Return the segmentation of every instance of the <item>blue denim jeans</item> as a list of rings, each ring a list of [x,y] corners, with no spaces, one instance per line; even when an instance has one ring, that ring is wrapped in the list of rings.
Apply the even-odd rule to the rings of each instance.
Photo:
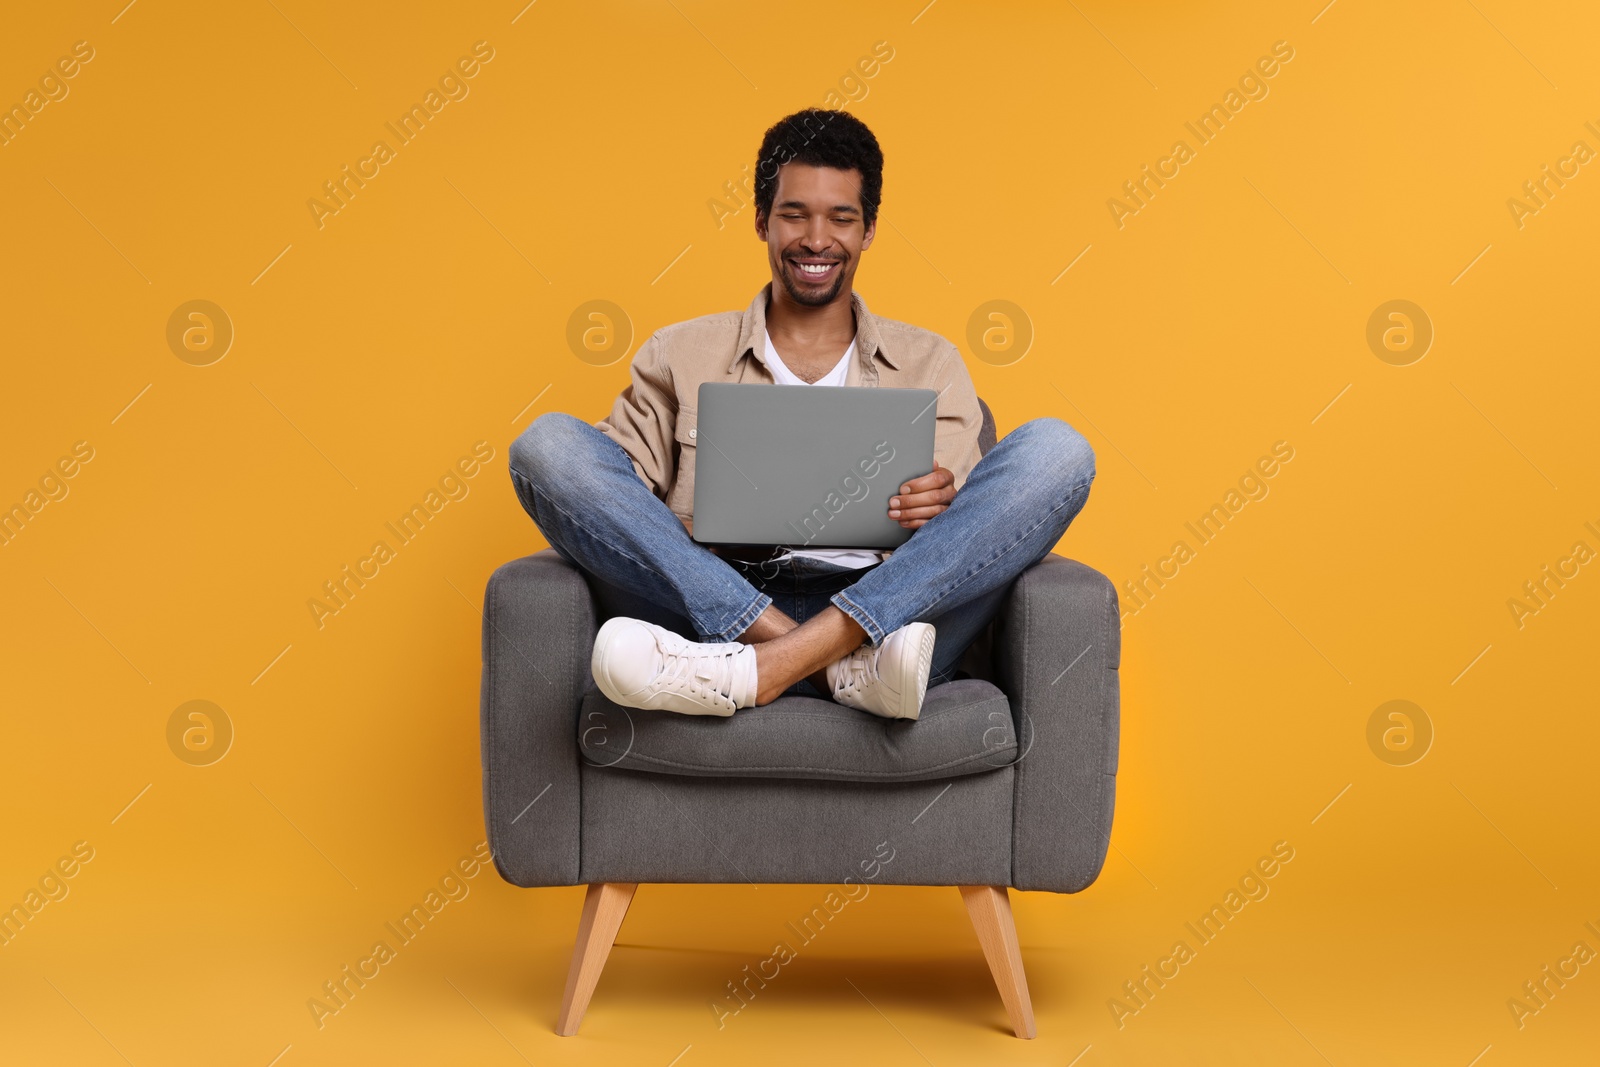
[[[1093,450],[1081,435],[1060,419],[1039,418],[1016,427],[978,462],[949,508],[924,524],[884,562],[854,571],[811,558],[759,563],[726,560],[693,540],[681,520],[639,479],[625,450],[598,429],[568,414],[551,412],[540,416],[512,444],[510,468],[518,498],[558,554],[586,573],[603,615],[641,618],[700,641],[734,641],[773,603],[800,624],[833,604],[859,623],[873,645],[911,621],[929,622],[937,629],[929,686],[951,680],[964,653],[997,613],[1014,579],[1050,552],[1087,500],[1096,469]],[[804,680],[788,691],[820,695]]]

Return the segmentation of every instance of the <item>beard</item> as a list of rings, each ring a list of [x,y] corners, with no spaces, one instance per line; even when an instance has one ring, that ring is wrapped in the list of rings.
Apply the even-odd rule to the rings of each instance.
[[[847,260],[840,260],[834,283],[824,291],[814,288],[804,289],[797,287],[791,274],[791,269],[797,269],[787,259],[780,259],[781,268],[779,276],[790,298],[797,304],[804,306],[824,306],[835,300],[842,290],[846,277]]]

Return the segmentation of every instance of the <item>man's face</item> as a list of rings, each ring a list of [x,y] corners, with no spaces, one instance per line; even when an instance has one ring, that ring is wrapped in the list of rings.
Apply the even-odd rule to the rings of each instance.
[[[794,303],[810,306],[828,305],[852,284],[859,262],[859,255],[871,245],[876,227],[865,227],[860,195],[861,172],[789,162],[780,168],[770,216],[756,218],[757,234],[768,244],[770,265],[775,282],[781,283]]]

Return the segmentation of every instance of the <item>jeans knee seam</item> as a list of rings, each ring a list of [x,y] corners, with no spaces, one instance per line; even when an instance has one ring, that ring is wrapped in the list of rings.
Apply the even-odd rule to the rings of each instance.
[[[757,599],[728,627],[715,631],[719,636],[727,634],[732,627],[738,627],[737,633],[743,633],[765,609],[766,605],[760,602],[767,594],[758,592]],[[645,570],[665,580],[666,576],[661,570],[604,540],[595,538],[608,549]],[[569,520],[577,522],[577,517],[560,506],[554,499],[545,494],[544,500],[553,508]],[[526,483],[530,491],[530,497],[536,494],[532,481],[514,467],[511,467],[512,475]],[[748,617],[741,627],[740,622]]]
[[[1091,482],[1085,482],[1070,491],[1049,513],[978,567],[938,594],[923,614],[931,613],[956,590],[1009,553],[1036,530],[1047,523],[1064,508],[1068,506],[1079,492],[1088,488]]]
[[[637,558],[624,550],[600,538],[595,538],[609,550],[650,572],[664,578],[664,574],[648,562]],[[574,522],[578,521],[577,517],[564,509],[561,505],[548,495],[544,495],[545,502],[566,518]],[[529,487],[531,496],[536,494],[532,481],[513,468],[513,474],[522,479]]]
[[[1062,501],[1032,527],[1013,540],[1011,544],[1002,549],[978,568],[963,577],[956,583],[940,594],[936,604],[943,600],[956,590],[1013,550],[1035,531],[1050,521],[1055,515],[1068,506],[1079,491],[1087,488],[1090,483],[1086,482],[1071,490]]]

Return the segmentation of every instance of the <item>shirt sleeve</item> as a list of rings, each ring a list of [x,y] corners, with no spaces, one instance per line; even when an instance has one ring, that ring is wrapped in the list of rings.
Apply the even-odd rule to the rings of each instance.
[[[610,415],[593,425],[622,446],[632,460],[636,473],[659,499],[665,500],[671,488],[675,473],[674,432],[678,407],[671,369],[666,357],[665,345],[658,330],[643,344],[630,363],[630,383],[615,400]]]
[[[959,351],[954,345],[948,345],[946,356],[935,376],[932,386],[938,392],[935,449],[935,459],[938,464],[952,471],[955,477],[954,487],[959,491],[980,459],[979,438],[983,420],[975,388]]]

